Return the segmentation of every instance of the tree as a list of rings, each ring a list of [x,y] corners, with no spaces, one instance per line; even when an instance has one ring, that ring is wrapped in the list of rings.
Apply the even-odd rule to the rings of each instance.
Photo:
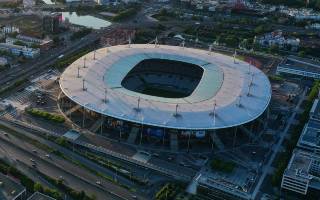
[[[276,44],[272,45],[269,49],[269,52],[272,53],[276,54],[277,53],[279,52],[279,49],[278,45],[274,45]]]
[[[159,13],[159,15],[164,16],[166,16],[168,13],[167,9],[163,8],[162,8]]]
[[[298,56],[300,57],[304,57],[306,54],[306,52],[304,51],[299,51]]]
[[[264,26],[262,25],[257,26],[254,30],[255,35],[256,34],[260,34],[264,32]]]
[[[34,184],[34,191],[37,191],[42,193],[43,191],[43,186],[38,182]]]

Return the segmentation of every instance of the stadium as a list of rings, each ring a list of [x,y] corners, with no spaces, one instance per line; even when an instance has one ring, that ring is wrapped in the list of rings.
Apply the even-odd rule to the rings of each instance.
[[[139,145],[143,144],[149,147],[169,148],[173,150],[190,149],[190,141],[211,146],[215,141],[214,136],[221,135],[225,132],[232,132],[239,127],[246,132],[255,132],[263,130],[263,118],[267,116],[267,110],[271,97],[271,88],[269,80],[263,72],[250,64],[229,56],[198,49],[175,46],[148,44],[130,44],[103,48],[89,53],[72,63],[63,73],[60,78],[60,87],[62,91],[59,101],[61,111],[78,127],[132,144]]]

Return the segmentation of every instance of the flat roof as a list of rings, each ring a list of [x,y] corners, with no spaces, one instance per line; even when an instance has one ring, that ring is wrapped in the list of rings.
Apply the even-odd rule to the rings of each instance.
[[[174,46],[146,44],[133,44],[129,45],[122,45],[103,48],[83,56],[69,66],[62,74],[60,80],[60,86],[64,94],[76,103],[90,110],[109,116],[128,121],[161,127],[180,129],[200,130],[225,128],[240,125],[252,121],[261,115],[267,107],[271,98],[271,85],[266,75],[261,71],[245,62],[237,60],[235,64],[233,58],[228,56],[197,49]],[[130,91],[121,86],[121,82],[130,70],[141,61],[149,58],[159,58],[186,62],[198,65],[204,69],[203,75],[197,87],[190,96],[183,98],[167,98],[151,96]],[[107,90],[107,102],[104,102],[105,90]],[[178,104],[178,117],[174,114]],[[139,98],[139,111],[136,110]],[[83,81],[84,79],[85,90],[83,90]],[[215,115],[210,114],[214,109]]]
[[[232,194],[238,196],[245,198],[249,198],[250,197],[252,192],[252,187],[250,186],[254,183],[249,180],[256,177],[255,176],[255,175],[247,169],[243,169],[242,167],[239,167],[235,169],[235,171],[230,174],[218,172],[202,173],[198,180],[198,183],[203,186],[209,187],[224,191]]]
[[[284,175],[294,177],[311,180],[313,177],[314,176],[309,173],[310,165],[312,164],[313,160],[319,160],[320,158],[319,156],[306,151],[295,149],[293,153],[290,161],[284,173]]]
[[[1,173],[0,174],[0,199],[3,200],[10,200],[14,199],[20,195],[25,191],[25,189],[22,185],[15,181],[11,178]]]
[[[305,126],[301,135],[301,138],[299,142],[300,144],[301,142],[312,146],[319,147],[320,145],[320,122],[315,120],[310,119],[308,123]]]

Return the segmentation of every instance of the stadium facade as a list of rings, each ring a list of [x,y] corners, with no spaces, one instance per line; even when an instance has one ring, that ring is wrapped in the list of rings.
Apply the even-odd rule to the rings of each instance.
[[[116,120],[116,123],[128,128],[129,135],[133,132],[129,126],[143,127],[150,134],[160,137],[168,134],[169,130],[176,133],[189,135],[194,134],[198,137],[202,137],[213,131],[241,126],[250,123],[264,114],[269,104],[271,97],[271,85],[264,73],[250,64],[225,55],[203,50],[173,46],[146,44],[133,44],[108,47],[91,52],[71,64],[60,77],[60,85],[63,95],[68,103],[64,99],[62,107],[70,106],[64,112],[68,114],[80,107],[86,115],[86,119],[90,116],[99,117],[101,125],[107,120]],[[100,126],[97,119],[90,128],[96,130]]]

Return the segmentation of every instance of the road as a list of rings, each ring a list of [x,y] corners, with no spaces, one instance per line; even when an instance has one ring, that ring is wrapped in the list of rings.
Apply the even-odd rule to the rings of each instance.
[[[103,200],[110,199],[118,199],[111,195],[102,189],[89,183],[83,179],[80,178],[72,174],[67,172],[61,168],[54,165],[29,152],[2,138],[0,138],[0,146],[5,149],[8,154],[9,154],[11,158],[16,158],[17,162],[21,162],[31,167],[32,163],[30,159],[36,160],[36,167],[38,171],[52,178],[56,179],[62,176],[66,185],[79,191],[84,191],[90,195],[95,195],[99,199]]]
[[[280,135],[280,137],[277,143],[273,148],[273,152],[267,164],[263,167],[262,172],[262,174],[258,182],[252,195],[252,199],[255,199],[265,178],[270,172],[271,170],[271,166],[277,154],[281,148],[281,146],[285,138],[288,133],[290,127],[295,119],[297,112],[299,109],[305,97],[306,93],[307,90],[305,89],[300,97],[299,101],[290,117],[287,121],[287,123],[285,129],[279,133]]]
[[[65,172],[79,176],[83,179],[89,181],[90,184],[94,184],[97,188],[97,185],[95,185],[96,181],[100,181],[102,187],[113,193],[117,196],[124,197],[119,199],[130,199],[135,194],[123,188],[108,181],[101,177],[91,173],[87,170],[61,158],[52,154],[51,155],[52,159],[48,159],[43,156],[49,153],[44,151],[33,146],[11,135],[10,136],[10,142],[14,145],[21,147],[30,151],[30,149],[36,149],[38,154],[34,155],[43,159],[64,170]],[[114,173],[104,168],[89,160],[74,153],[69,150],[58,145],[54,143],[43,139],[25,131],[17,129],[14,130],[21,132],[19,134],[23,134],[48,146],[63,153],[66,156],[73,159],[76,162],[80,163],[87,168],[93,169],[93,170],[105,175],[110,176],[110,174],[115,175]],[[117,180],[123,183],[131,184],[131,188],[134,185],[126,179],[120,176],[116,176]],[[140,199],[144,200],[144,197],[137,195]],[[1,137],[5,140],[6,138]]]

